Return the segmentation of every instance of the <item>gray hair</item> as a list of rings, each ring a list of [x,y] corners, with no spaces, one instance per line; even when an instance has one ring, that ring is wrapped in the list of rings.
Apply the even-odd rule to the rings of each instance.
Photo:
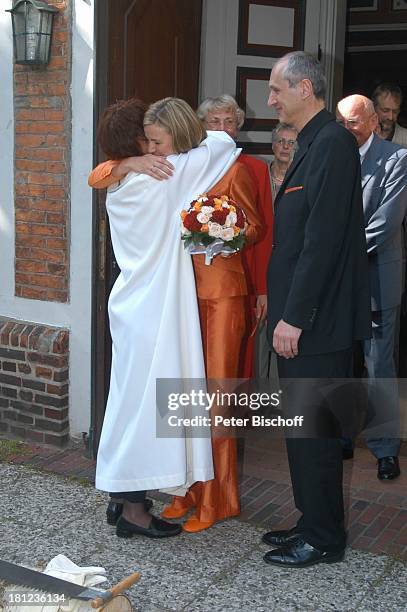
[[[326,95],[326,79],[321,64],[312,54],[301,51],[295,51],[285,55],[275,63],[278,64],[285,63],[282,73],[283,78],[288,81],[290,87],[295,87],[302,79],[307,79],[312,83],[314,96],[318,99],[324,100]]]
[[[292,126],[288,124],[279,122],[277,125],[273,130],[271,135],[272,141],[272,142],[276,142],[278,140],[278,136],[281,131],[286,130],[287,130],[291,131],[295,133],[295,138],[296,140],[298,134],[298,130]]]
[[[197,116],[201,121],[205,121],[208,114],[212,112],[230,110],[236,114],[237,126],[239,130],[242,126],[245,118],[245,113],[238,105],[234,97],[228,94],[224,94],[216,97],[209,97],[203,100],[196,111]]]
[[[393,97],[399,98],[400,104],[401,106],[403,99],[403,93],[399,85],[389,82],[385,82],[378,85],[375,89],[372,94],[372,100],[376,109],[378,106],[378,100],[380,96],[384,94],[387,95],[389,94]]]

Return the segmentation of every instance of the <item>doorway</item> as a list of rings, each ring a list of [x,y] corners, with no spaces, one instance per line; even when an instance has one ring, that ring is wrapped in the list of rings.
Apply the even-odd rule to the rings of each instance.
[[[95,127],[100,115],[107,106],[117,100],[135,96],[148,103],[167,96],[174,96],[184,98],[192,107],[196,107],[198,101],[202,0],[109,0],[96,3],[96,70]],[[92,424],[90,446],[95,457],[97,451],[104,414],[110,379],[111,345],[107,315],[107,298],[119,272],[112,250],[105,207],[105,191],[94,191],[94,271],[93,352],[95,356],[92,367]],[[96,164],[104,159],[102,152],[96,147],[94,158]]]

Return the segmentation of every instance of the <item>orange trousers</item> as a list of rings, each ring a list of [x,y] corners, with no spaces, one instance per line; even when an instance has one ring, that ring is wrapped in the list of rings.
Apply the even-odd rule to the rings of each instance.
[[[241,359],[240,352],[246,329],[246,296],[219,298],[207,300],[199,298],[199,309],[207,379],[239,378],[239,363]],[[203,522],[211,522],[238,515],[240,511],[237,471],[237,446],[235,437],[221,438],[213,435],[212,440],[212,448],[215,479],[205,482],[197,482],[190,488],[185,498],[177,497],[174,500],[177,505],[196,508],[196,517]]]

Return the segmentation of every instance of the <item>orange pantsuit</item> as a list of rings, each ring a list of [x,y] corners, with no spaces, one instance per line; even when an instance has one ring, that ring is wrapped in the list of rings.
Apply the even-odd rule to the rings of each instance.
[[[210,266],[205,265],[203,255],[193,255],[193,261],[198,299],[207,379],[238,378],[242,375],[242,343],[246,333],[246,304],[248,289],[241,252],[226,258],[219,256],[214,258]],[[212,447],[215,477],[212,481],[194,483],[185,498],[178,498],[174,500],[177,506],[196,507],[196,516],[200,522],[209,523],[239,514],[240,508],[237,474],[237,456],[236,439],[232,437],[222,438],[216,436],[212,437]],[[225,175],[210,191],[210,195],[227,195],[245,210],[249,226],[246,231],[247,242],[253,243],[262,232],[262,223],[255,206],[255,187],[249,170],[238,160]]]

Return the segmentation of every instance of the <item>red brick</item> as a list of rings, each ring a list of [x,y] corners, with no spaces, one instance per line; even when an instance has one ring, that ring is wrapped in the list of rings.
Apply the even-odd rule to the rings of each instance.
[[[65,276],[66,274],[66,269],[67,271],[66,265],[59,264],[53,263],[48,263],[47,265],[47,269],[50,274],[57,276]]]
[[[30,253],[31,259],[50,262],[55,263],[64,263],[65,259],[65,252],[61,250],[62,251],[56,251],[48,249],[41,249],[31,248]]]
[[[50,419],[54,420],[63,421],[67,418],[68,414],[68,409],[66,408],[61,410],[48,408],[44,408],[44,416]]]
[[[45,224],[35,224],[20,222],[16,222],[16,230],[21,233],[34,235],[51,236],[64,236],[64,228],[59,226],[49,226]]]
[[[29,248],[24,248],[16,246],[16,258],[19,259],[28,259],[32,258],[31,255],[31,249]]]
[[[389,529],[393,529],[398,530],[404,527],[407,523],[407,510],[400,510],[393,520],[388,525]]]
[[[15,169],[23,171],[33,171],[42,172],[47,170],[47,166],[46,162],[41,161],[37,161],[29,159],[19,160],[17,159],[15,163]]]
[[[32,172],[27,175],[28,182],[32,185],[42,185],[49,186],[62,185],[64,181],[64,177],[60,175],[51,174],[47,173]]]
[[[22,244],[20,245],[35,247],[45,247],[47,246],[47,242],[45,238],[29,236],[25,235],[25,233],[21,233],[21,235],[17,234],[16,239],[16,244],[18,245]]]
[[[52,369],[39,366],[37,366],[35,370],[35,376],[39,378],[52,379],[52,373],[53,375]]]
[[[46,220],[46,214],[44,211],[28,210],[18,210],[17,208],[15,216],[16,221],[22,221],[40,223],[44,223]]]
[[[59,238],[48,238],[46,244],[46,246],[50,249],[65,249],[67,245],[66,239],[64,237],[63,239]]]
[[[17,271],[22,272],[28,272],[45,273],[47,270],[47,264],[37,261],[21,260],[17,260],[15,267]]]
[[[45,111],[41,110],[26,109],[16,110],[15,117],[16,121],[30,121],[34,120],[39,121],[45,120]],[[47,112],[47,117],[49,114]]]
[[[50,301],[64,302],[68,301],[68,297],[69,295],[67,291],[66,290],[62,291],[52,290],[48,290],[47,293],[46,299]]]
[[[384,506],[378,504],[372,503],[371,505],[367,507],[365,511],[359,516],[358,521],[364,524],[370,524],[382,511],[384,507]]]
[[[59,188],[47,187],[44,192],[46,195],[46,199],[52,200],[53,199],[59,199],[63,200],[66,196],[66,194],[64,190]]]
[[[20,297],[31,299],[36,299],[45,300],[47,295],[45,290],[43,290],[25,286],[16,286],[16,295]]]
[[[15,184],[15,192],[17,196],[32,196],[41,198],[45,198],[45,191],[44,187],[39,186],[35,186],[23,184]]]

